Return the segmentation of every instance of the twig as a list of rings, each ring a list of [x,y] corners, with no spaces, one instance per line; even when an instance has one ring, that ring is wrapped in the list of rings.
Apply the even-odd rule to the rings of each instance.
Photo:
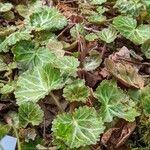
[[[49,94],[53,99],[55,103],[61,112],[65,112],[64,111],[59,101],[53,93],[54,92],[50,92],[50,94]]]
[[[99,31],[92,28],[84,27],[85,30],[90,31],[97,33],[99,32]]]
[[[17,138],[17,142],[18,150],[21,150],[21,146],[18,133],[17,129],[12,125],[14,131]]]

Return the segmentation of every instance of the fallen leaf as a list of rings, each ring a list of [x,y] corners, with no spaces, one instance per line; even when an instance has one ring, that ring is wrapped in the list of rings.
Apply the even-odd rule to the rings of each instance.
[[[123,62],[116,62],[110,59],[107,59],[106,57],[104,64],[105,62],[105,65],[109,72],[118,80],[124,85],[127,87],[131,88],[135,88],[140,89],[138,88],[143,88],[144,84],[144,80],[141,75],[138,74],[138,70],[133,66],[127,63],[122,61]]]
[[[103,135],[101,141],[102,144],[110,150],[117,150],[115,149],[121,150],[120,147],[123,146],[128,139],[135,129],[136,125],[136,123],[134,122],[128,123],[130,122],[125,122],[123,121],[119,127],[116,127],[108,129]]]
[[[113,60],[116,60],[121,57],[124,58],[131,60],[130,59],[130,52],[127,47],[123,46],[119,51],[114,53],[115,54],[110,55],[109,58]]]

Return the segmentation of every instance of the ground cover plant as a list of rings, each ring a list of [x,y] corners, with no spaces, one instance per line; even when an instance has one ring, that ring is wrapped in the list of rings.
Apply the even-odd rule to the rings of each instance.
[[[7,134],[17,138],[17,150],[39,150],[43,149],[58,150],[150,150],[150,49],[150,0],[48,0],[2,0],[0,3],[0,140]]]

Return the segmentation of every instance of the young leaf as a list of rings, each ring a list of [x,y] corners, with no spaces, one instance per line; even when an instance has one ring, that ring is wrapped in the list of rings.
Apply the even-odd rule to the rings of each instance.
[[[118,31],[122,33],[122,35],[126,37],[126,38],[130,40],[134,43],[139,45],[144,43],[148,40],[150,39],[150,26],[148,25],[143,25],[143,24],[137,27],[137,21],[134,19],[130,17],[126,16],[120,16],[116,17],[113,21],[113,23],[115,27]]]
[[[110,9],[105,8],[107,7],[99,6],[99,8],[98,6],[96,10],[99,15],[101,15],[105,12],[109,10]]]
[[[92,14],[89,16],[87,17],[89,18],[87,18],[89,22],[97,24],[100,24],[104,22],[105,20],[106,22],[106,16],[102,15],[100,15],[96,13],[97,14]]]
[[[100,53],[95,50],[91,50],[89,54],[91,56],[87,57],[86,57],[84,65],[84,69],[87,71],[92,71],[96,69],[98,67],[99,67],[102,61],[102,59]]]
[[[135,105],[129,98],[128,96],[124,94],[122,90],[118,88],[116,83],[112,81],[105,80],[101,82],[101,83],[96,90],[95,95],[95,96],[101,104],[101,112],[104,122],[111,122],[113,119],[113,117],[117,117],[122,118],[126,120],[131,122],[135,120],[135,117],[139,115],[139,114],[134,107]]]
[[[57,9],[48,7],[43,7],[45,8],[38,10],[40,11],[34,12],[30,15],[28,20],[26,21],[29,26],[30,29],[31,27],[31,29],[36,31],[49,30],[53,31],[62,29],[63,28],[67,25],[67,19],[63,16],[61,15]]]
[[[123,13],[124,14],[128,14],[136,17],[137,16],[138,16],[142,6],[143,6],[140,0],[117,0],[116,4],[115,4],[114,8],[118,8],[119,12]]]
[[[1,88],[0,89],[0,93],[3,94],[7,94],[11,93],[15,90],[16,84],[16,82],[14,81],[11,82],[5,85]]]
[[[85,38],[87,41],[94,41],[98,39],[98,36],[94,33],[90,33],[86,35]]]
[[[47,64],[42,67],[35,67],[33,71],[28,71],[21,75],[20,75],[19,79],[17,83],[17,87],[15,91],[15,96],[19,105],[28,102],[26,101],[37,102],[42,98],[43,98],[47,95],[48,95],[51,90],[55,90],[60,88],[61,87],[63,82],[62,83],[63,78],[60,76],[60,72],[59,69],[54,68],[49,65],[51,64]]]
[[[112,27],[108,27],[110,28],[106,28],[99,32],[97,34],[99,38],[107,43],[111,43],[112,42],[116,39],[117,35],[118,32]]]
[[[90,4],[96,5],[100,5],[106,2],[106,0],[87,0],[91,3]]]
[[[144,43],[141,48],[141,50],[148,60],[149,58],[150,60],[150,43]]]
[[[36,66],[42,66],[48,63],[49,63],[53,62],[56,57],[48,48],[40,47],[36,47],[34,43],[30,41],[21,41],[19,42],[14,46],[12,50],[14,55],[15,61],[16,61],[21,64],[23,64],[23,66],[25,66],[29,68],[34,68]]]
[[[139,88],[143,88],[144,84],[144,79],[140,76],[135,68],[129,64],[125,63],[119,63],[121,62],[115,63],[113,60],[109,59],[105,59],[105,65],[109,72],[122,83],[127,87]]]
[[[6,39],[1,43],[0,44],[0,52],[5,51],[3,52],[8,52],[9,50],[9,46],[11,46],[22,40],[28,40],[33,36],[30,35],[30,31],[25,30],[23,31],[17,31],[13,33],[6,37]]]
[[[3,13],[8,11],[12,9],[13,7],[14,6],[10,3],[1,3],[0,1],[0,13]]]
[[[84,36],[86,33],[86,32],[83,25],[81,24],[76,24],[75,26],[70,29],[70,32],[71,36],[75,39],[77,39],[79,36],[80,35]]]
[[[28,6],[20,4],[15,7],[15,8],[18,13],[19,13],[19,15],[25,18],[28,16],[29,12],[29,10]]]
[[[56,119],[54,119],[52,127],[52,130],[55,137],[57,139],[64,142],[65,144],[71,148],[79,148],[80,146],[84,146],[94,144],[96,144],[98,140],[99,142],[100,135],[104,130],[103,122],[102,122],[101,118],[99,118],[95,109],[91,107],[92,108],[86,106],[76,109],[75,111],[72,115],[63,113],[65,114],[58,115]]]
[[[60,69],[61,73],[63,74],[67,74],[69,76],[75,76],[78,69],[76,68],[79,66],[79,62],[78,59],[72,56],[66,56],[59,58],[55,61],[55,63],[56,66],[55,67]]]
[[[74,81],[70,84],[65,87],[63,91],[63,95],[65,98],[67,100],[71,102],[76,101],[86,102],[86,101],[89,96],[89,91],[87,87],[85,85],[85,81],[83,80],[76,80]]]
[[[26,102],[28,103],[23,103],[25,104],[20,105],[19,110],[19,120],[20,126],[24,127],[24,128],[30,123],[32,123],[32,125],[38,125],[42,122],[44,114],[43,113],[43,112],[39,106],[39,105],[32,102]]]

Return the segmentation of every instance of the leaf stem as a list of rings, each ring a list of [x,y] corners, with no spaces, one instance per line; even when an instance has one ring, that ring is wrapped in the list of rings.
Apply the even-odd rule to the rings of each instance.
[[[65,112],[64,111],[59,101],[53,93],[54,92],[50,92],[50,95],[53,99],[55,103],[61,112]]]
[[[21,146],[18,133],[17,129],[13,126],[12,126],[14,131],[17,138],[17,142],[18,150],[21,150]]]

